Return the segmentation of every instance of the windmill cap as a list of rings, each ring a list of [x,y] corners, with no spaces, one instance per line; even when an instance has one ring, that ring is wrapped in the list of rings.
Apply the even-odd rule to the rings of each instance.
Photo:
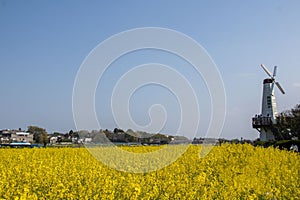
[[[272,83],[274,81],[272,79],[268,78],[266,79],[264,79],[263,84],[268,83]]]

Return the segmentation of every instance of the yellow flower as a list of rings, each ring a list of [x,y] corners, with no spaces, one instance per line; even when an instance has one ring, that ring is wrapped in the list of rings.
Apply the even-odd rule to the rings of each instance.
[[[200,146],[190,146],[186,152],[174,162],[162,169],[148,173],[140,173],[136,174],[117,171],[96,160],[85,148],[73,148],[0,149],[0,199],[130,199],[297,199],[300,195],[299,183],[300,179],[299,169],[300,163],[300,158],[297,154],[272,148],[259,148],[247,145],[226,144],[214,147],[205,157],[199,156],[201,150],[205,151],[209,150]],[[121,147],[126,151],[138,153],[144,153],[156,151],[163,147],[144,146],[142,147]],[[145,164],[152,165],[159,164],[159,160],[155,162]],[[118,161],[118,158],[112,158],[111,162]],[[169,156],[167,153],[164,157],[172,156],[172,151]],[[179,150],[175,145],[173,151]],[[127,164],[130,160],[123,159]]]

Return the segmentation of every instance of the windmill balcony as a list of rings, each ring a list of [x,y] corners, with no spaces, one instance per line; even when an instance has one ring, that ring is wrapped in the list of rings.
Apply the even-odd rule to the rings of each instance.
[[[267,116],[256,115],[256,116],[252,118],[252,127],[255,128],[259,128],[269,126],[273,123],[272,122],[271,117]]]

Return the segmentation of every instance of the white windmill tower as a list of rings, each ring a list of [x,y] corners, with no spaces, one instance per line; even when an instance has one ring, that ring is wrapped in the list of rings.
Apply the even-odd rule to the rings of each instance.
[[[275,140],[275,138],[272,129],[272,125],[276,123],[277,109],[274,91],[274,83],[278,88],[282,94],[286,94],[285,93],[283,89],[279,83],[275,81],[275,78],[277,70],[277,66],[274,67],[273,76],[271,73],[262,63],[261,66],[266,73],[267,73],[270,78],[268,78],[264,79],[263,84],[262,106],[262,110],[260,115],[256,115],[252,120],[252,126],[260,132],[260,140],[262,141],[266,141]]]

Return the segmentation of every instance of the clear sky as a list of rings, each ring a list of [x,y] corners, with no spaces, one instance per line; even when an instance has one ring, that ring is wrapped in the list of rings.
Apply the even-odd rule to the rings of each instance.
[[[274,65],[278,66],[278,80],[286,91],[285,96],[275,90],[279,111],[289,109],[300,102],[300,22],[300,2],[291,0],[239,1],[162,1],[158,0],[146,1],[134,0],[122,1],[30,1],[0,0],[0,90],[1,94],[0,107],[0,129],[11,128],[19,128],[26,129],[28,125],[36,125],[46,128],[48,132],[58,131],[65,132],[75,128],[72,112],[72,91],[77,72],[84,59],[95,46],[112,35],[132,28],[149,27],[161,27],[177,30],[191,37],[203,46],[217,65],[224,82],[227,100],[227,113],[225,123],[221,137],[230,138],[246,138],[253,139],[258,137],[258,132],[251,128],[251,117],[261,111],[262,80],[267,76],[260,66],[262,62],[272,70]],[[183,66],[184,62],[162,52],[146,50],[127,55],[128,57],[112,66],[97,89],[96,102],[97,115],[103,128],[113,129],[115,125],[110,111],[109,97],[115,81],[132,66],[143,63],[154,62],[167,62],[171,65]],[[130,107],[133,119],[139,124],[147,124],[149,120],[147,112],[149,106],[158,103],[165,105],[169,117],[163,132],[172,134],[178,126],[178,117],[174,114],[179,113],[178,104],[170,92],[160,87],[154,85],[142,88],[132,96]],[[181,70],[192,84],[199,84],[196,88],[197,95],[200,99],[201,122],[198,136],[201,136],[209,121],[209,95],[201,77],[193,76],[191,71]],[[126,63],[128,68],[122,68]]]

